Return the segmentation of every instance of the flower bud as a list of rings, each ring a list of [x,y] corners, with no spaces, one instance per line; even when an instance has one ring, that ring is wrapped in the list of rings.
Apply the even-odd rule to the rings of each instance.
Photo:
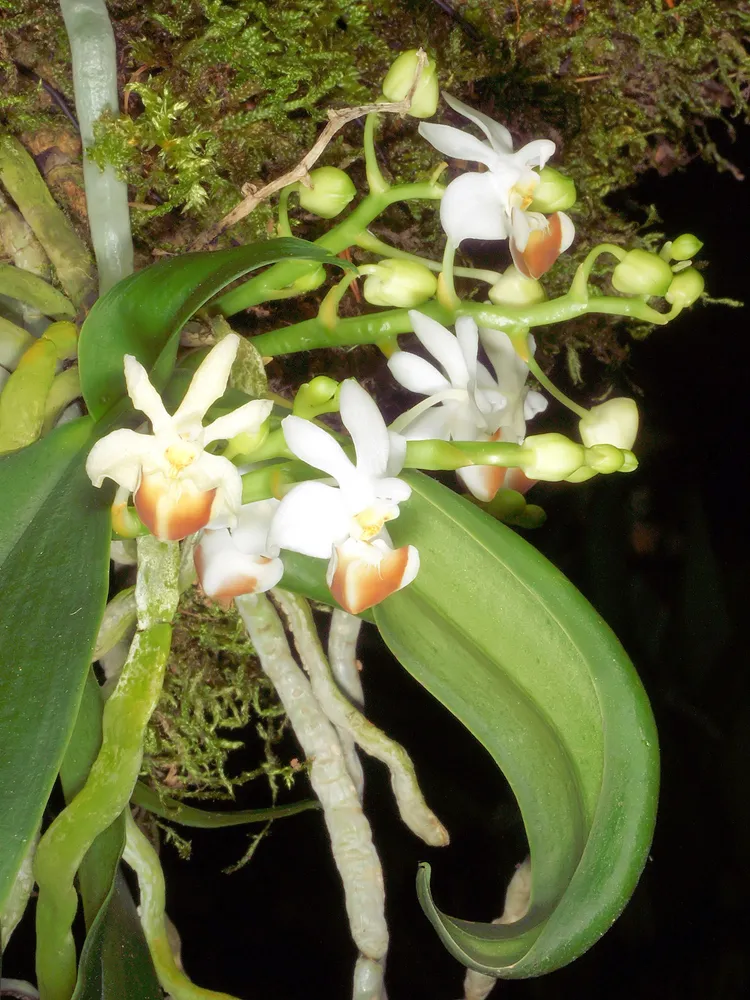
[[[322,375],[314,378],[308,383],[302,384],[298,390],[293,403],[293,414],[308,419],[312,419],[324,413],[335,412],[339,406],[338,400],[340,388],[340,384],[328,376]]]
[[[523,445],[523,451],[528,457],[522,468],[527,477],[531,479],[554,482],[566,479],[575,473],[581,466],[585,465],[585,452],[584,448],[560,434],[550,433],[527,437]]]
[[[597,473],[594,469],[584,466],[583,466],[564,480],[574,484],[579,484],[589,480],[597,475]]]
[[[533,192],[533,199],[527,210],[549,214],[569,209],[575,202],[577,197],[574,180],[552,167],[546,166],[539,173],[539,182]]]
[[[382,91],[386,100],[395,102],[404,100],[412,85],[418,68],[418,50],[409,50],[399,55],[390,68],[383,82]],[[417,86],[412,98],[411,107],[408,114],[417,118],[428,118],[436,113],[439,97],[439,87],[436,62],[427,57]]]
[[[307,292],[316,290],[326,281],[327,275],[324,267],[320,264],[308,273],[295,280],[289,287],[298,292]]]
[[[610,474],[619,471],[624,464],[625,459],[622,451],[613,445],[607,444],[599,444],[586,449],[586,461],[587,467],[601,474]]]
[[[670,305],[686,308],[696,302],[703,292],[705,283],[701,273],[694,268],[690,267],[675,274],[664,297]]]
[[[363,294],[366,301],[376,306],[390,306],[400,308],[412,308],[422,304],[434,295],[437,289],[437,280],[434,274],[423,265],[417,262],[404,260],[387,259],[378,263],[367,276],[363,288]]]
[[[340,214],[352,200],[356,193],[356,188],[350,177],[342,170],[328,165],[311,171],[309,175],[310,187],[300,183],[298,190],[300,207],[325,219],[331,219]]]
[[[670,250],[671,260],[681,261],[692,259],[700,250],[703,246],[702,241],[692,234],[682,234],[671,243]]]
[[[534,305],[545,300],[547,296],[543,287],[536,279],[525,276],[512,264],[491,288],[488,294],[490,301],[497,305],[524,306]]]
[[[600,445],[612,445],[619,449],[631,449],[637,435],[639,418],[637,406],[633,399],[625,397],[610,400],[591,409],[579,423],[579,430],[582,442],[588,448]]]
[[[673,277],[672,271],[668,263],[659,256],[640,249],[636,249],[627,253],[624,259],[615,267],[612,277],[612,283],[616,290],[623,293],[653,295],[663,296],[669,287]]]

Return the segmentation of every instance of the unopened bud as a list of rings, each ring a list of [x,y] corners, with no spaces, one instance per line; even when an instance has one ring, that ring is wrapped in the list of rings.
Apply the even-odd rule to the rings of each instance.
[[[612,283],[617,291],[629,294],[639,294],[663,296],[669,287],[673,277],[672,271],[668,263],[659,256],[640,249],[629,251],[623,260],[615,267],[612,277]]]
[[[390,68],[384,80],[382,90],[384,97],[389,101],[397,102],[405,99],[414,81],[418,69],[419,59],[417,50],[409,50],[399,55]],[[413,96],[408,114],[417,118],[429,118],[436,113],[439,97],[439,87],[436,64],[434,60],[427,58]]]
[[[522,274],[515,266],[511,265],[489,291],[488,296],[491,302],[497,305],[524,306],[534,305],[545,300],[547,296],[543,287],[537,280]]]
[[[690,260],[698,253],[703,246],[703,242],[692,234],[682,234],[671,243],[670,250],[670,254],[672,259],[677,261]]]
[[[633,399],[625,397],[608,400],[602,404],[593,407],[579,423],[579,430],[582,442],[588,449],[598,445],[612,445],[619,449],[631,449],[635,441],[638,429],[639,417],[637,406]]]
[[[539,173],[540,180],[533,193],[533,199],[527,210],[549,214],[569,209],[575,202],[577,197],[574,180],[552,167],[546,166]]]
[[[324,267],[320,264],[308,273],[295,280],[289,287],[298,292],[307,292],[316,290],[326,281],[327,275]]]
[[[300,183],[298,190],[300,207],[325,219],[331,219],[340,214],[352,200],[356,193],[356,188],[350,177],[342,170],[328,165],[311,171],[309,175],[310,188]]]
[[[583,466],[565,479],[565,481],[575,484],[579,484],[589,480],[597,475],[597,473],[594,469],[584,466]]]
[[[543,481],[556,482],[566,479],[575,473],[581,466],[585,465],[585,449],[561,434],[550,433],[527,437],[523,444],[523,451],[528,457],[523,466],[523,470],[528,478]]]
[[[694,268],[690,267],[675,274],[664,297],[669,304],[685,308],[694,304],[704,291],[705,283],[701,273]]]
[[[309,382],[301,385],[295,397],[293,405],[293,414],[308,419],[312,419],[324,413],[335,412],[338,408],[338,398],[341,385],[328,376],[322,375],[314,378]]]
[[[268,437],[270,430],[270,421],[266,420],[255,433],[242,432],[230,439],[222,456],[232,461],[240,456],[244,457],[250,456],[260,448]]]
[[[393,259],[386,259],[373,266],[364,283],[363,294],[366,301],[376,306],[390,306],[400,308],[412,308],[422,304],[435,295],[437,288],[437,279],[431,271],[418,262]],[[368,266],[360,270],[367,272]]]
[[[607,444],[599,444],[586,449],[586,466],[601,474],[610,474],[621,470],[624,463],[624,456],[622,451],[613,445]]]

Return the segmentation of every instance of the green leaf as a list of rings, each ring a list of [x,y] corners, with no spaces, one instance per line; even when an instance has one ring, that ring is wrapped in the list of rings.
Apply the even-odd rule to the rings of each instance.
[[[320,809],[318,800],[306,800],[286,805],[277,805],[268,808],[219,812],[196,808],[168,797],[161,798],[158,793],[142,782],[138,782],[135,787],[132,798],[133,803],[148,810],[163,819],[193,828],[216,829],[269,821],[289,817],[311,809]]]
[[[388,528],[396,544],[412,543],[420,551],[421,569],[415,581],[374,609],[376,623],[388,645],[408,671],[461,720],[493,757],[511,785],[525,823],[532,862],[533,888],[529,914],[513,925],[473,923],[441,913],[431,897],[429,866],[421,866],[417,889],[424,910],[449,950],[464,964],[491,975],[509,978],[538,976],[567,964],[586,950],[608,929],[631,895],[647,857],[653,831],[658,783],[657,737],[648,701],[629,659],[608,627],[567,579],[526,541],[441,485],[421,474],[406,474],[414,493]]]
[[[163,993],[157,979],[134,903],[122,874],[118,871],[110,893],[99,911],[84,944],[79,964],[78,979],[72,1000],[163,1000]]]
[[[110,523],[106,492],[94,490],[83,468],[94,430],[91,420],[85,419],[62,426],[37,443],[0,460],[0,478],[3,484],[3,515],[0,530],[0,727],[4,737],[0,766],[0,909],[15,878],[24,850],[39,825],[73,728],[108,590]]]
[[[98,420],[125,394],[123,359],[125,353],[134,355],[153,372],[155,382],[160,386],[166,381],[175,360],[180,330],[194,313],[234,280],[258,268],[286,258],[303,258],[348,268],[352,265],[307,242],[293,238],[282,238],[223,251],[191,254],[158,262],[120,282],[95,303],[82,327],[79,346],[79,360],[83,395],[90,413]]]
[[[47,316],[57,319],[72,319],[76,313],[74,305],[60,292],[51,285],[33,273],[6,263],[0,263],[0,290],[3,294],[34,307]]]

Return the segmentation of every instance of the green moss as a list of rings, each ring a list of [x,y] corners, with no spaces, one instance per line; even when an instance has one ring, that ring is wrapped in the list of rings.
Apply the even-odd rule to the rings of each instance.
[[[173,798],[233,799],[235,788],[257,778],[266,778],[275,794],[279,779],[290,786],[296,769],[280,764],[273,751],[285,731],[286,718],[272,686],[261,671],[246,632],[234,609],[226,610],[203,599],[193,590],[181,600],[174,626],[173,641],[162,694],[147,731],[142,776]],[[259,739],[257,768],[238,772],[231,765],[231,753],[246,746],[244,740],[229,737],[253,726]]]

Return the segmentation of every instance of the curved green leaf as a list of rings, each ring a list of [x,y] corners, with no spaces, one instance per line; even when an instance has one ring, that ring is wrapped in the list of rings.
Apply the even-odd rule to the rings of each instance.
[[[611,631],[571,583],[537,551],[515,533],[431,479],[419,474],[404,475],[414,492],[389,529],[396,543],[417,545],[422,565],[416,581],[375,608],[375,621],[389,647],[407,669],[471,731],[497,762],[514,791],[525,823],[532,862],[533,886],[529,914],[513,925],[473,923],[442,914],[432,899],[428,866],[421,867],[417,888],[424,910],[449,950],[464,964],[491,975],[512,978],[537,976],[563,966],[584,952],[606,931],[629,899],[645,862],[653,831],[658,781],[657,737],[648,701],[629,659]]]
[[[31,272],[6,263],[0,263],[0,293],[36,308],[45,315],[57,319],[72,319],[76,313],[75,306],[60,292],[46,281]]]
[[[94,490],[85,472],[85,458],[95,432],[90,420],[84,419],[61,427],[33,445],[0,460],[3,512],[0,534],[0,729],[4,737],[0,761],[0,909],[13,882],[26,846],[38,827],[72,731],[107,594],[109,559],[110,522],[106,491]]]
[[[193,828],[214,829],[264,822],[289,817],[311,809],[320,809],[320,804],[315,800],[306,800],[286,805],[279,805],[266,808],[220,812],[197,808],[167,797],[161,798],[158,793],[142,782],[137,782],[132,797],[132,802],[164,819]]]
[[[286,258],[304,258],[348,268],[354,266],[308,242],[294,238],[282,238],[222,251],[190,254],[158,262],[118,283],[94,305],[81,330],[79,353],[82,392],[90,413],[99,420],[125,393],[123,354],[133,354],[148,368],[153,370],[155,383],[164,384],[174,363],[180,330],[192,315],[232,281],[258,268]]]

